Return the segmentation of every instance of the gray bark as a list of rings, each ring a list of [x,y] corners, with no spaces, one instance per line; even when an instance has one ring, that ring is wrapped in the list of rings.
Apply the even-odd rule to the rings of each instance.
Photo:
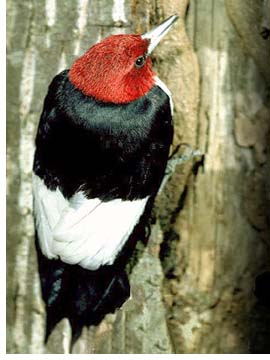
[[[260,273],[270,268],[269,253],[270,188],[269,177],[269,128],[270,42],[260,36],[263,19],[263,2],[259,0],[220,0],[190,1],[187,13],[188,0],[139,0],[125,1],[122,16],[113,11],[118,1],[88,0],[7,1],[7,41],[8,50],[7,67],[7,107],[8,111],[7,136],[8,207],[7,212],[7,353],[68,353],[71,335],[69,323],[64,319],[52,333],[46,346],[43,342],[45,326],[44,307],[41,297],[34,243],[34,231],[32,213],[31,172],[35,133],[48,85],[55,74],[71,65],[72,61],[98,40],[112,33],[134,32],[141,33],[171,14],[180,13],[180,20],[154,53],[154,65],[157,73],[172,91],[175,105],[175,130],[174,147],[181,143],[186,143],[205,154],[176,168],[156,201],[154,212],[156,219],[147,248],[138,242],[136,263],[131,274],[132,299],[113,315],[108,315],[99,326],[87,328],[73,348],[72,353],[246,353],[252,351],[263,352],[270,336],[269,313],[257,303],[253,293],[254,279]]]

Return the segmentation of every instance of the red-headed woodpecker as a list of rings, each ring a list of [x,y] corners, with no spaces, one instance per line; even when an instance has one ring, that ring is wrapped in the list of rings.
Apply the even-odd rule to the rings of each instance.
[[[143,222],[145,212],[152,203],[162,181],[173,136],[172,113],[172,103],[169,90],[155,75],[152,69],[150,54],[178,17],[174,15],[152,30],[143,35],[113,35],[96,44],[72,64],[71,68],[62,72],[55,77],[49,87],[37,133],[33,172],[34,213],[36,230],[36,243],[43,297],[47,312],[47,337],[56,323],[63,317],[68,317],[75,333],[85,325],[96,324],[108,313],[121,306],[131,293],[125,267],[129,244],[133,243],[134,235]]]

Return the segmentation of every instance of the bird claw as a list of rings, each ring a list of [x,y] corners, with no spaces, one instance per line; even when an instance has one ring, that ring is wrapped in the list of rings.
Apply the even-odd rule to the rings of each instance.
[[[191,145],[186,143],[183,143],[178,145],[170,157],[167,164],[164,177],[160,187],[158,193],[161,193],[166,183],[169,178],[175,171],[176,167],[191,160],[195,157],[199,156],[203,156],[203,153],[199,150],[198,149],[194,150],[192,149]],[[185,149],[180,152],[181,148]]]
[[[203,154],[200,150],[196,149],[197,150],[193,150],[190,144],[184,143],[182,143],[177,146],[175,151],[173,153],[169,159],[166,169],[165,173],[171,173],[175,171],[175,167],[178,165],[182,164],[193,159],[194,157],[198,156],[202,156]],[[185,148],[181,152],[180,154],[180,152],[181,148]]]

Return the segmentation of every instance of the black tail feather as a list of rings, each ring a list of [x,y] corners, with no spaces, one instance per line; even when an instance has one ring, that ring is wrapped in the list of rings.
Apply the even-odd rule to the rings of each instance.
[[[41,253],[37,240],[36,242],[40,278],[41,280],[42,294],[46,307],[47,316],[45,342],[47,342],[52,331],[59,321],[65,317],[69,319],[72,329],[72,343],[74,343],[80,335],[83,327],[93,325],[99,324],[106,314],[115,312],[130,296],[130,288],[128,278],[124,270],[116,266],[105,266],[95,271],[90,271],[82,268],[76,265],[69,265],[64,263],[59,260],[49,260]]]
[[[123,270],[122,272],[116,269],[112,266],[108,266],[95,271],[85,270],[79,267],[76,267],[76,274],[79,279],[74,287],[74,291],[70,305],[71,307],[68,315],[72,329],[73,339],[74,343],[80,335],[81,331],[84,326],[97,325],[102,321],[106,314],[114,313],[116,309],[121,307],[125,301],[130,297],[130,288],[128,279],[126,274]]]

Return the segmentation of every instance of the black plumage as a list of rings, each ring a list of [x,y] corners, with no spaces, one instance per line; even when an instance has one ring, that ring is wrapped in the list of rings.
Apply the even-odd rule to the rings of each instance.
[[[49,88],[40,122],[36,139],[36,150],[34,164],[34,172],[44,180],[48,188],[54,189],[58,186],[68,199],[79,189],[84,190],[90,198],[97,197],[105,201],[117,198],[128,200],[138,199],[155,193],[161,181],[166,164],[170,145],[172,140],[172,121],[169,100],[168,96],[158,86],[154,86],[146,95],[128,104],[103,103],[85,95],[71,84],[68,78],[67,69],[54,78]]]

